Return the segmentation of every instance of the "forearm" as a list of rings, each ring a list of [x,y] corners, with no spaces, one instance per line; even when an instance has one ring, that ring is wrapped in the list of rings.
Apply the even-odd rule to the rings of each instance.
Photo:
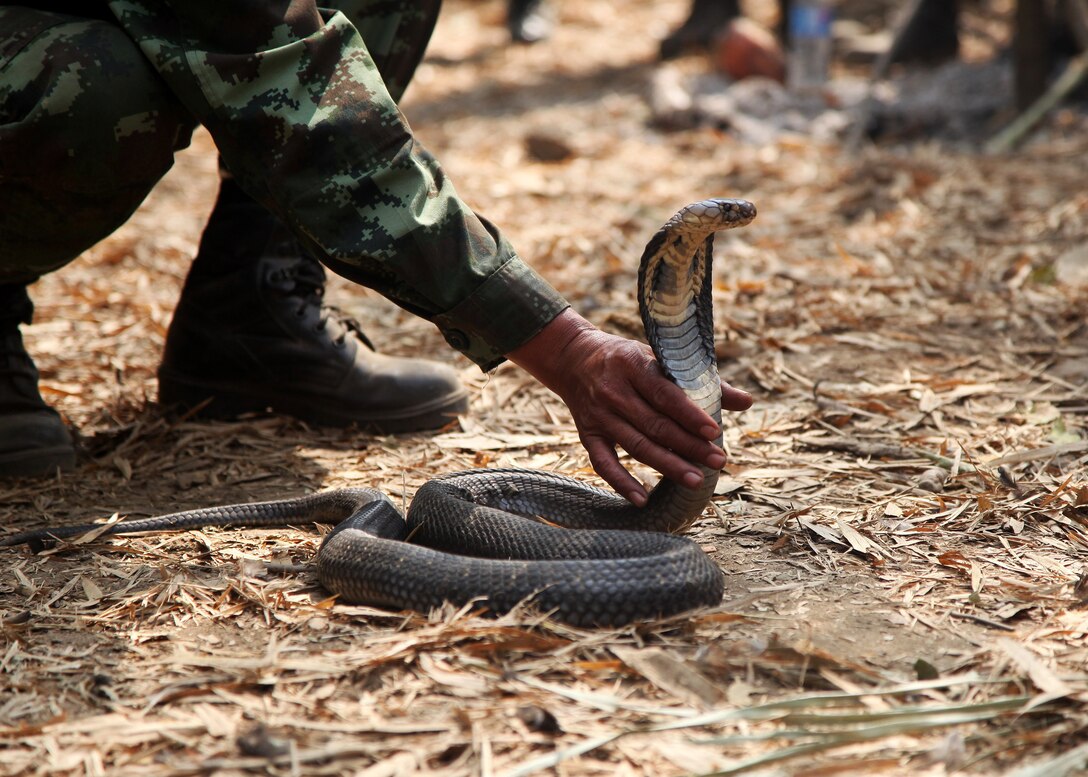
[[[504,353],[525,342],[567,305],[560,295],[521,260],[500,232],[465,205],[437,161],[417,142],[386,87],[361,36],[342,13],[322,19],[311,0],[275,3],[261,0],[188,0],[169,4],[160,0],[112,0],[110,5],[120,23],[185,107],[209,129],[226,163],[243,189],[283,218],[309,253],[343,276],[374,289],[411,312],[437,324],[449,343],[487,370],[501,361]]]

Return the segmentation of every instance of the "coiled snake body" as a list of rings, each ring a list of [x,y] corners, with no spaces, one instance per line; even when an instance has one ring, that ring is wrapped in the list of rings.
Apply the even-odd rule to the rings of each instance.
[[[582,626],[620,626],[639,619],[667,616],[721,601],[723,574],[691,539],[670,535],[687,528],[700,515],[713,494],[719,472],[704,468],[701,486],[691,490],[664,479],[652,490],[645,507],[637,508],[620,497],[557,474],[509,469],[467,471],[436,478],[419,489],[405,519],[387,497],[374,489],[339,489],[294,499],[206,508],[115,524],[102,534],[191,529],[203,526],[282,526],[316,523],[336,523],[321,545],[314,561],[319,581],[343,601],[425,611],[448,601],[460,605],[479,599],[490,611],[505,612],[527,598],[559,620]],[[685,206],[656,233],[645,249],[639,271],[639,307],[647,337],[664,372],[721,425],[721,387],[714,358],[711,301],[711,263],[714,232],[750,223],[756,208],[744,200],[712,199]],[[99,527],[85,525],[35,530],[0,539],[0,547],[74,536]]]

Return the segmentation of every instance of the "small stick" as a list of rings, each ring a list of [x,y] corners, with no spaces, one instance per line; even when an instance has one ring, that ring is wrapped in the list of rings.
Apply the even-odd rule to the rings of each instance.
[[[1010,632],[1014,632],[1015,628],[1003,623],[996,622],[973,614],[954,611],[950,613],[951,617],[963,620],[971,621],[994,629]]]
[[[1063,73],[1042,96],[986,144],[985,149],[988,153],[1001,153],[1009,151],[1025,138],[1039,121],[1070,93],[1079,86],[1088,74],[1088,50],[1069,61]]]

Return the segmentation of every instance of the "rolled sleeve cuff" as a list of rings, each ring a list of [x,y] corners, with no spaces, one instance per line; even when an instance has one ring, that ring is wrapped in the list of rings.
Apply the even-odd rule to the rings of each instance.
[[[449,311],[438,315],[433,319],[448,343],[486,371],[494,368],[504,361],[506,354],[527,342],[570,304],[545,280],[518,257],[514,256],[486,279],[475,291]]]

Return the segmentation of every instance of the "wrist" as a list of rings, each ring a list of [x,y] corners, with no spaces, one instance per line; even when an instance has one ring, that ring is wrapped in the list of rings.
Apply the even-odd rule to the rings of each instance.
[[[548,388],[555,390],[560,367],[568,371],[574,366],[569,362],[570,347],[580,340],[599,331],[590,323],[572,309],[568,307],[557,315],[534,336],[517,348],[506,354],[509,359],[532,375]]]

